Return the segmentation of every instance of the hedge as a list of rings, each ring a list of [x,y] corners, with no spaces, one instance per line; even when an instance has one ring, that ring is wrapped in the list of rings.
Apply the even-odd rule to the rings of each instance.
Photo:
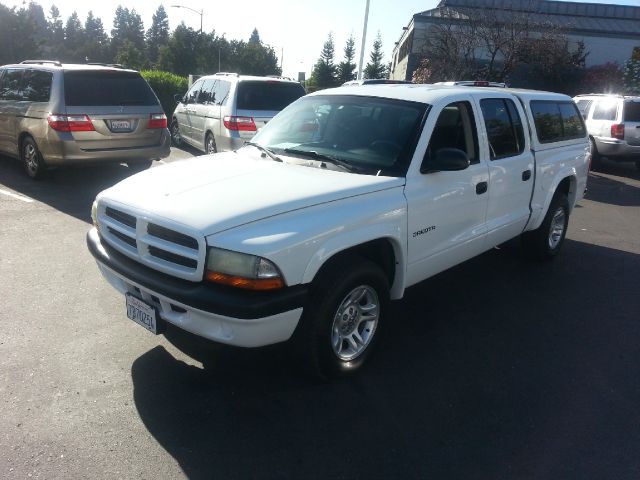
[[[183,77],[169,72],[154,70],[140,71],[141,74],[149,84],[159,99],[166,115],[170,119],[176,106],[174,98],[174,94],[184,94],[188,89],[188,81],[187,77]]]

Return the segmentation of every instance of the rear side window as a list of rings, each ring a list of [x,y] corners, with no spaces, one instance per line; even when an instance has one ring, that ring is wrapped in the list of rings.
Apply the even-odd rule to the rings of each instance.
[[[635,122],[640,123],[640,102],[628,101],[624,103],[624,117],[623,121],[628,122]]]
[[[584,118],[586,118],[587,114],[589,108],[593,102],[592,100],[583,99],[581,100],[576,101],[576,104],[579,110],[583,117]]]
[[[105,70],[98,70],[94,71],[64,71],[65,101],[67,106],[152,106],[159,105],[155,95],[145,80],[136,72],[132,72]]]
[[[618,102],[615,100],[602,100],[597,102],[594,108],[592,118],[594,120],[600,120],[615,121],[617,114]]]
[[[585,137],[586,133],[583,119],[577,107],[573,102],[539,101],[532,101],[530,104],[536,128],[538,139],[541,143],[550,143]]]
[[[283,109],[291,103],[305,94],[303,87],[297,83],[269,81],[243,81],[238,84],[237,108],[244,110],[254,110],[279,111]]]
[[[2,77],[0,84],[0,100],[20,100],[20,88],[24,69],[7,69]]]
[[[490,157],[492,160],[514,156],[521,154],[524,150],[524,131],[522,121],[513,102],[509,99],[496,99],[484,99],[480,102],[488,138],[490,149]]]
[[[35,102],[48,102],[50,97],[51,87],[53,74],[52,72],[32,70],[26,70],[23,77],[21,95],[22,99]]]
[[[205,104],[210,104],[215,103],[214,100],[215,96],[214,92],[216,81],[212,79],[206,79],[202,84],[201,90],[198,99],[198,103]]]
[[[216,104],[222,105],[226,104],[228,98],[231,85],[229,81],[220,80],[216,82],[215,96],[216,100]]]
[[[204,83],[204,80],[197,80],[191,87],[186,95],[187,103],[197,103],[199,100],[200,93]]]

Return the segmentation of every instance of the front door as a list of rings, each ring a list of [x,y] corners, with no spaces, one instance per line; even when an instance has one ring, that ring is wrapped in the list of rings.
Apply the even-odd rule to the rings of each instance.
[[[405,191],[408,204],[408,250],[407,285],[411,285],[476,255],[487,249],[485,219],[488,199],[487,190],[489,178],[487,164],[479,156],[477,125],[478,114],[470,101],[463,100],[448,104],[438,110],[435,106],[429,118],[436,118],[423,164],[422,173],[414,172],[408,176]],[[453,148],[464,151],[469,157],[470,167],[459,171],[429,171],[429,162],[442,148]]]

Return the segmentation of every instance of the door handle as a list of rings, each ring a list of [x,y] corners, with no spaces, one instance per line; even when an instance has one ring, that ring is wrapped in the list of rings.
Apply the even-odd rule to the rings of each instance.
[[[476,193],[479,195],[484,194],[488,189],[488,183],[486,182],[478,182],[480,183],[476,184]]]
[[[522,180],[524,181],[528,181],[531,177],[531,170],[527,170],[522,173]]]

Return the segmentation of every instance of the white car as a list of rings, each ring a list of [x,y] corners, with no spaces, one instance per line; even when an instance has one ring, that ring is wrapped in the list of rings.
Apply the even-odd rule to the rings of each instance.
[[[388,317],[388,300],[402,298],[406,288],[521,234],[528,252],[545,260],[557,256],[566,234],[569,216],[586,188],[590,148],[582,117],[570,97],[550,93],[487,88],[406,85],[343,87],[306,96],[285,109],[257,134],[253,143],[238,150],[166,165],[131,177],[97,195],[92,214],[95,226],[87,235],[88,246],[105,278],[127,298],[127,316],[157,334],[167,322],[214,341],[248,348],[294,340],[322,376],[335,376],[358,370],[370,355],[381,323],[398,324],[403,318]]]

